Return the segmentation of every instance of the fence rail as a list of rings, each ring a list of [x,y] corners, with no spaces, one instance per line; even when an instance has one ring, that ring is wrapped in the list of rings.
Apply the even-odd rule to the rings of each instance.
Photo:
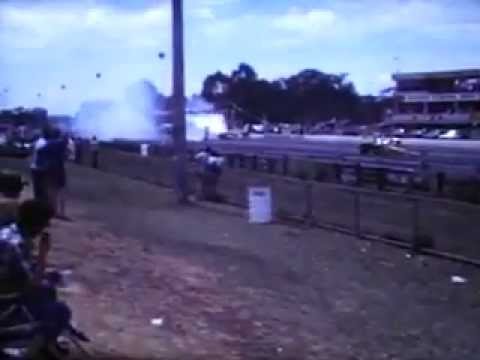
[[[247,208],[247,189],[251,186],[267,186],[272,189],[274,214],[279,218],[299,220],[313,225],[345,232],[360,238],[378,240],[406,248],[412,251],[429,253],[480,265],[480,227],[475,225],[480,219],[480,206],[441,198],[435,198],[414,193],[387,192],[372,188],[317,181],[310,177],[303,178],[282,176],[285,170],[291,171],[291,159],[282,158],[274,165],[275,171],[261,170],[260,159],[255,160],[251,157],[238,157],[235,167],[225,169],[219,185],[219,190],[229,204]],[[173,159],[169,156],[160,156],[142,157],[136,154],[106,148],[102,148],[100,154],[100,169],[106,171],[164,186],[173,187]],[[196,191],[195,168],[192,164],[189,170],[191,191]]]

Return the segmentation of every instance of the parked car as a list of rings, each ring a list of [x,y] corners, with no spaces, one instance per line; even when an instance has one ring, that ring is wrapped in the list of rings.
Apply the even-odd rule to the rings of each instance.
[[[467,139],[468,137],[466,133],[465,132],[458,129],[450,129],[441,134],[438,138],[441,139]]]

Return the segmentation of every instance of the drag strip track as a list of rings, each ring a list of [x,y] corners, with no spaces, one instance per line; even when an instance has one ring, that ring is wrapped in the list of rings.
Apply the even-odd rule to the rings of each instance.
[[[225,153],[236,153],[250,155],[286,155],[293,157],[326,159],[327,158],[340,160],[359,156],[359,145],[367,140],[361,137],[345,136],[309,136],[303,137],[295,136],[291,137],[283,136],[267,136],[248,139],[230,140],[214,140],[210,142],[211,146]],[[460,168],[462,174],[470,174],[470,176],[479,176],[480,168],[480,141],[458,140],[435,140],[413,139],[402,139],[402,145],[409,151],[418,152],[419,156],[401,156],[401,159],[388,157],[389,161],[413,160],[415,158],[424,162],[430,169],[450,173],[455,176]],[[379,162],[386,157],[374,156],[368,156],[368,162]]]

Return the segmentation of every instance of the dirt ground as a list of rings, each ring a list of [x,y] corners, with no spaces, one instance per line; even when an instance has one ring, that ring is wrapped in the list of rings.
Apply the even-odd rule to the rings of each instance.
[[[69,213],[74,222],[53,222],[53,266],[73,272],[62,295],[73,308],[76,324],[94,340],[90,350],[114,359],[304,359],[366,360],[389,359],[421,360],[426,359],[475,360],[480,352],[480,269],[426,257],[413,257],[401,250],[315,229],[289,227],[279,224],[264,226],[248,225],[245,216],[234,209],[193,206],[187,208],[176,205],[170,191],[146,184],[86,169],[72,168],[69,175]],[[468,283],[458,284],[450,280],[455,275],[466,278]],[[151,319],[157,319],[157,325],[151,325]]]

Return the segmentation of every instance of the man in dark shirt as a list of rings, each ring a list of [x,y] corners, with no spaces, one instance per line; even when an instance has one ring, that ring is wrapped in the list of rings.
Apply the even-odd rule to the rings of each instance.
[[[14,295],[17,302],[26,307],[36,321],[41,324],[41,331],[37,336],[40,342],[47,341],[54,341],[69,324],[71,316],[69,308],[64,304],[57,301],[55,289],[44,282],[44,270],[46,266],[46,259],[49,248],[49,239],[44,231],[48,226],[53,213],[44,202],[36,200],[27,200],[20,205],[16,223],[1,231],[0,244],[0,313],[4,312],[10,305],[7,300]],[[42,237],[38,247],[38,255],[35,262],[32,256],[33,240],[42,233]]]
[[[50,166],[48,170],[49,188],[49,195],[50,203],[57,217],[62,219],[66,219],[65,214],[65,205],[64,190],[66,186],[66,172],[65,163],[67,156],[67,139],[64,137],[59,129],[53,129],[52,136],[47,145],[47,152],[50,162]]]

